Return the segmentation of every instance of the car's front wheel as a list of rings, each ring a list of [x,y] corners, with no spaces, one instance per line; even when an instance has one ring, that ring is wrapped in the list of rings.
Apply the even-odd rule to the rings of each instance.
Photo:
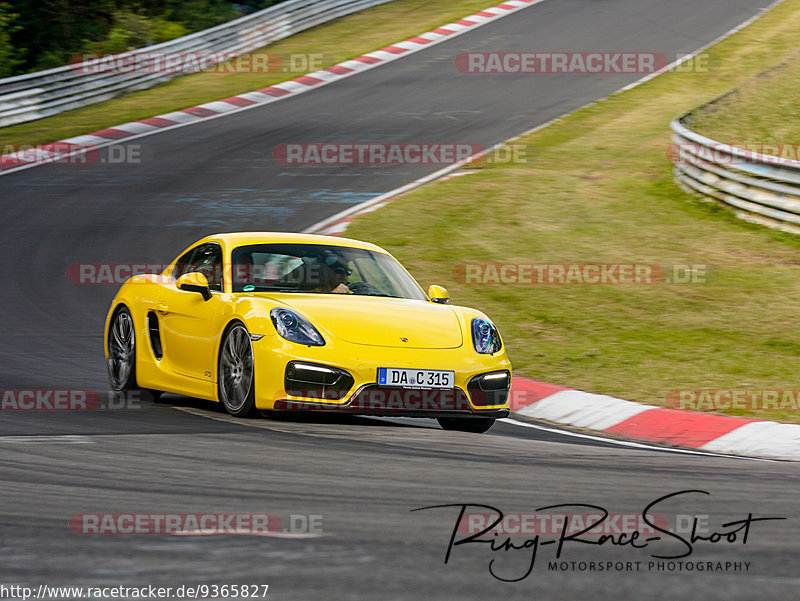
[[[243,417],[253,414],[255,410],[254,371],[254,364],[252,347],[249,333],[242,323],[236,322],[227,330],[222,339],[219,356],[218,371],[218,392],[219,398],[228,413],[237,417]]]
[[[490,429],[495,422],[495,418],[459,418],[441,417],[436,419],[442,428],[446,430],[476,433],[483,433]]]

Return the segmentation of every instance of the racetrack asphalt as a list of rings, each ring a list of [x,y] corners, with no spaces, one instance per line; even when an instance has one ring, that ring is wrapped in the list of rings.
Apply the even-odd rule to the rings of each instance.
[[[797,465],[637,449],[499,422],[486,436],[455,433],[393,421],[359,418],[231,420],[190,400],[169,396],[166,403],[119,411],[63,412],[1,412],[0,417],[0,583],[166,585],[209,583],[270,584],[269,599],[721,599],[790,599],[797,591],[798,526],[792,511],[798,488]],[[639,74],[465,75],[454,67],[454,56],[466,51],[653,51],[670,57],[692,51],[753,15],[764,3],[752,1],[549,0],[411,56],[296,97],[210,121],[133,140],[141,148],[142,164],[47,165],[0,177],[2,294],[0,298],[0,389],[75,388],[107,391],[102,351],[102,322],[116,286],[71,284],[64,275],[69,265],[84,263],[164,263],[197,238],[220,230],[300,230],[349,206],[437,170],[441,165],[390,167],[289,167],[272,160],[275,145],[294,142],[421,142],[493,144],[610,93],[639,78]],[[547,571],[554,547],[542,547],[532,575],[518,583],[501,582],[488,573],[491,558],[502,576],[524,573],[525,554],[493,553],[481,544],[457,546],[447,566],[443,563],[456,509],[410,511],[428,505],[478,503],[522,513],[555,503],[593,503],[616,513],[640,513],[651,500],[684,489],[705,489],[662,504],[664,515],[708,515],[712,528],[753,515],[789,518],[753,524],[746,544],[698,542],[688,561],[750,562],[748,572],[647,571],[651,549],[570,544],[564,552],[564,561],[643,561],[642,571]],[[103,513],[261,512],[322,515],[322,536],[307,538],[256,536],[96,536],[71,533],[67,525],[72,514]],[[658,549],[681,550],[674,539]]]

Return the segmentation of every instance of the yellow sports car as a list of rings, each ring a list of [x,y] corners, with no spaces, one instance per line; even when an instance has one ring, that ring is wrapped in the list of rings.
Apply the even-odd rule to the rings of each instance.
[[[482,433],[507,412],[511,369],[498,329],[482,312],[450,304],[446,289],[431,285],[426,294],[395,258],[375,245],[345,238],[285,233],[233,233],[210,236],[192,245],[160,274],[135,275],[123,284],[112,302],[106,321],[105,348],[110,384],[115,391],[139,390],[156,398],[164,391],[220,402],[233,416],[244,416],[259,410],[339,411],[359,414],[435,417],[443,428]]]

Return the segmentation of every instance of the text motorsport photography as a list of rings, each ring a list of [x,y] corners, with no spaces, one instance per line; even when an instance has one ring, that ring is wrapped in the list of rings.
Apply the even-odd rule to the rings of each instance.
[[[539,558],[539,550],[549,551],[551,555],[539,561],[547,561],[547,571],[593,571],[721,572],[749,570],[751,562],[740,560],[708,560],[692,556],[696,552],[702,555],[704,546],[715,545],[745,546],[755,534],[755,523],[788,519],[776,516],[757,516],[749,512],[746,517],[712,526],[708,514],[675,514],[671,517],[659,512],[663,504],[672,499],[692,495],[711,495],[705,490],[684,490],[665,495],[651,502],[638,514],[611,514],[602,506],[578,503],[565,503],[540,507],[530,513],[508,514],[493,506],[474,504],[447,504],[416,508],[411,511],[448,510],[457,514],[445,552],[444,563],[448,564],[463,544],[481,546],[489,556],[488,571],[493,578],[507,582],[519,582],[532,574]],[[596,547],[592,559],[574,560],[568,557],[574,553],[587,554],[586,547]],[[628,549],[633,557],[620,560],[617,549]],[[613,559],[602,561],[602,554],[611,554]]]

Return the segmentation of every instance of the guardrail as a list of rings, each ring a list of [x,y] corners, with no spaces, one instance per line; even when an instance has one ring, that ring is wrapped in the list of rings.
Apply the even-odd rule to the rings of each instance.
[[[689,129],[691,112],[671,121],[673,145],[670,150],[670,157],[674,164],[675,181],[686,191],[699,194],[710,200],[718,200],[734,207],[737,216],[743,219],[785,231],[800,234],[800,161],[761,153],[712,140]]]
[[[219,57],[207,56],[207,67],[262,47],[299,32],[354,12],[391,1],[387,0],[291,0],[223,24],[170,41],[117,55],[114,61],[89,61],[18,76],[0,79],[0,127],[47,117],[61,112],[103,101],[125,92],[148,88],[160,82],[196,71],[196,64],[186,60],[183,69],[169,72],[156,67],[156,61],[163,60],[165,55],[175,56],[179,53],[219,53]],[[136,65],[133,69],[121,72],[119,64]]]

